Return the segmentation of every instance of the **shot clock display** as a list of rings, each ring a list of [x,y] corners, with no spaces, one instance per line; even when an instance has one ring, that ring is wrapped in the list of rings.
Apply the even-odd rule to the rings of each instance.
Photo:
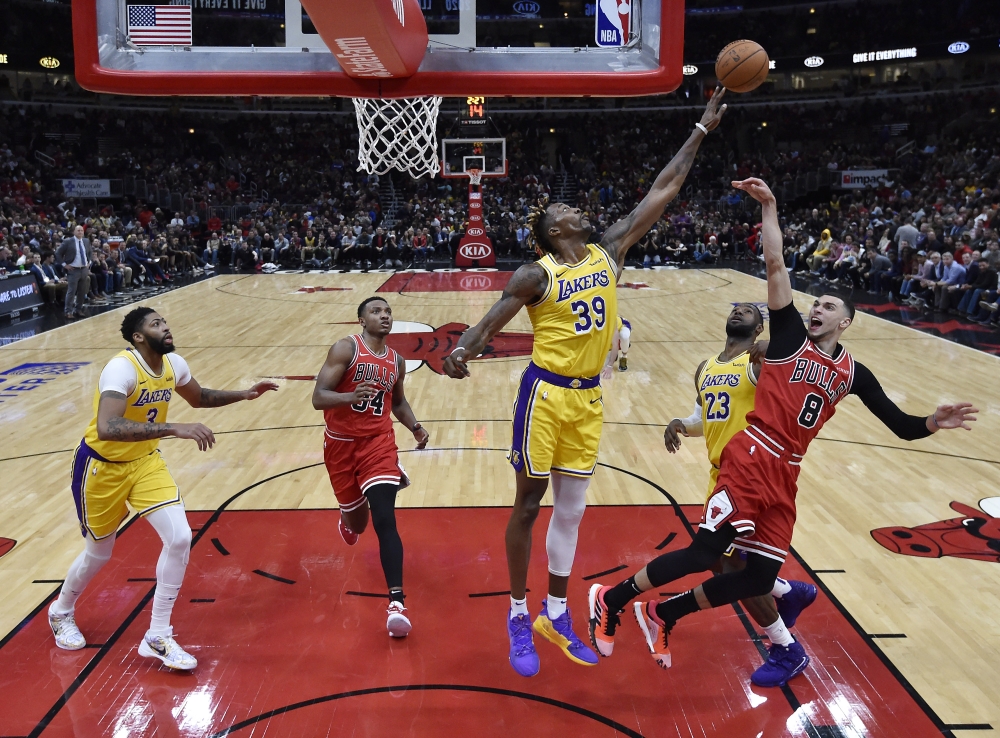
[[[462,129],[468,131],[480,130],[486,127],[488,121],[487,98],[483,96],[471,96],[466,98],[466,105],[461,108],[459,122]]]

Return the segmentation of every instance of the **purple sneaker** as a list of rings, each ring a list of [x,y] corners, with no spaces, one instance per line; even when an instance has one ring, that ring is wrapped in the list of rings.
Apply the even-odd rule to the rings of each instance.
[[[796,640],[787,647],[775,644],[770,647],[768,660],[751,675],[751,682],[757,686],[766,687],[773,687],[784,686],[790,679],[804,671],[810,662],[810,659],[800,644]]]
[[[540,668],[539,659],[533,643],[532,626],[529,616],[525,615],[519,615],[511,618],[509,611],[508,616],[508,633],[510,641],[510,648],[509,659],[512,666],[519,675],[526,677],[531,677],[537,674]]]
[[[574,662],[583,665],[592,666],[597,664],[598,658],[594,651],[580,640],[573,630],[570,612],[568,608],[562,615],[554,619],[550,619],[547,608],[547,601],[543,600],[541,612],[533,624],[533,628],[537,633],[556,645]]]
[[[790,580],[788,582],[792,590],[780,598],[776,598],[777,611],[788,628],[792,628],[801,612],[815,601],[818,591],[817,586],[800,581]]]

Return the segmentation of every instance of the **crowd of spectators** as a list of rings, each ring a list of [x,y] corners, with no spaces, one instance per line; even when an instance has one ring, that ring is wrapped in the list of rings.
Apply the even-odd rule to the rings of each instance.
[[[463,180],[388,178],[358,173],[354,120],[349,115],[201,117],[107,109],[58,112],[41,107],[0,106],[0,270],[37,265],[45,293],[58,301],[62,266],[48,257],[79,223],[92,247],[90,295],[94,302],[129,288],[215,268],[249,272],[285,268],[401,268],[426,263],[447,264],[464,232],[467,192]],[[757,258],[759,230],[756,210],[729,187],[729,181],[758,174],[776,189],[816,170],[889,168],[890,180],[863,191],[818,190],[781,203],[788,268],[809,277],[910,300],[917,305],[996,321],[996,291],[1000,150],[996,91],[965,96],[730,109],[720,131],[706,139],[680,196],[628,256],[633,265],[706,264],[729,258]],[[693,110],[649,112],[496,116],[508,140],[509,176],[484,181],[483,200],[487,229],[501,258],[517,262],[534,258],[525,223],[530,207],[560,195],[588,212],[597,236],[636,205],[693,127]],[[170,192],[172,209],[130,193],[121,199],[97,204],[65,198],[59,180],[84,175],[144,182],[146,193]],[[905,139],[915,142],[909,154],[896,156],[901,140],[891,126],[906,121]]]

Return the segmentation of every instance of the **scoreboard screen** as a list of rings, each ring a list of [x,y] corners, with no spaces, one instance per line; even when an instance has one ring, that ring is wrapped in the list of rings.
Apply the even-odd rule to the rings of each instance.
[[[466,98],[465,105],[460,108],[459,122],[462,129],[467,130],[473,130],[485,128],[488,122],[487,98],[483,96],[470,96]]]

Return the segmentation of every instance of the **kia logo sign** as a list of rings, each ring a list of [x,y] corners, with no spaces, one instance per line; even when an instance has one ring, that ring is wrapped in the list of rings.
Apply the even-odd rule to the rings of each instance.
[[[520,15],[537,15],[541,8],[540,4],[531,0],[519,0],[512,5],[515,12]]]
[[[460,280],[460,289],[464,291],[489,291],[493,286],[493,280],[488,277],[480,275],[463,275]]]
[[[698,67],[694,65],[684,65],[682,69],[684,75],[689,76],[694,75],[698,73]]]
[[[804,59],[804,66],[811,68],[816,68],[822,66],[824,63],[824,58],[817,56],[812,56]]]
[[[962,41],[958,41],[953,43],[949,45],[947,49],[949,53],[954,54],[961,54],[966,52],[970,49],[970,44],[966,42]]]
[[[467,235],[474,237],[480,237],[484,235],[484,229],[474,227],[467,229]]]
[[[462,257],[473,260],[477,260],[487,258],[491,253],[491,249],[488,245],[482,244],[476,244],[466,244],[460,247],[459,253]]]

